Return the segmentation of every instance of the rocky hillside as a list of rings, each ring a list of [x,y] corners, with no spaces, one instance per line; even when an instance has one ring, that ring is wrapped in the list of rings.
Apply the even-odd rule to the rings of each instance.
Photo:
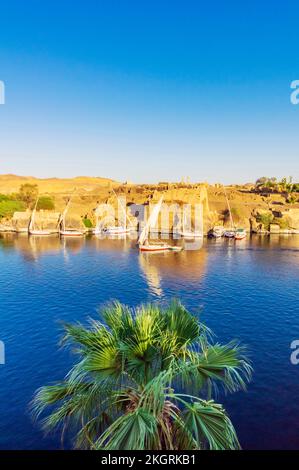
[[[299,231],[299,194],[295,193],[292,202],[288,201],[287,194],[277,191],[259,191],[253,185],[235,186],[229,186],[224,189],[219,185],[176,183],[162,183],[155,185],[147,185],[121,184],[109,179],[94,177],[79,177],[71,179],[60,179],[56,178],[44,179],[11,175],[0,175],[0,194],[8,194],[12,195],[18,192],[21,185],[29,183],[38,186],[39,195],[49,198],[53,201],[53,210],[57,213],[62,211],[70,194],[76,189],[70,209],[69,216],[80,221],[84,219],[94,226],[96,217],[95,210],[99,203],[108,203],[117,208],[117,200],[115,193],[125,196],[127,204],[127,212],[132,215],[131,208],[135,205],[147,205],[157,202],[162,193],[167,204],[189,204],[193,205],[199,202],[204,202],[204,228],[207,233],[215,225],[229,226],[229,215],[226,195],[228,199],[234,220],[236,225],[257,232],[294,232]],[[1,219],[2,228],[10,225],[13,216]],[[15,213],[14,220],[19,216]],[[164,224],[160,220],[160,227]]]

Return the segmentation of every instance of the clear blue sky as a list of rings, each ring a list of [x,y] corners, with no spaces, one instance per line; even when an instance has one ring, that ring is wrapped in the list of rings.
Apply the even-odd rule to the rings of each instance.
[[[292,175],[299,181],[299,107],[290,103],[290,82],[299,78],[299,30],[298,26],[299,4],[294,1],[177,1],[91,0],[63,1],[3,0],[0,5],[0,79],[6,83],[6,104],[0,107],[0,172],[45,177],[55,176],[96,175],[137,182],[168,180],[178,180],[183,176],[190,176],[192,181],[248,182],[264,175],[281,177]]]

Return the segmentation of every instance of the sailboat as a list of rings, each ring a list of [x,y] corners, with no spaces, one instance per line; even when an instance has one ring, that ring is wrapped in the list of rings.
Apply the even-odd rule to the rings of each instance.
[[[234,238],[235,236],[235,228],[233,219],[229,202],[225,188],[226,187],[223,187],[224,189],[225,196],[229,212],[230,222],[230,228],[224,232],[224,237],[229,238]]]
[[[148,238],[149,232],[151,227],[155,227],[161,207],[163,200],[163,195],[158,202],[154,207],[140,235],[137,243],[140,251],[149,252],[158,252],[171,250],[176,251],[181,251],[183,247],[172,246],[168,244],[164,243],[149,243]]]
[[[65,207],[65,208],[59,219],[58,225],[59,229],[59,234],[62,236],[82,236],[84,235],[84,231],[71,228],[67,228],[65,222],[66,215],[69,208],[72,197],[71,195]]]
[[[240,228],[236,229],[233,219],[230,206],[225,189],[224,187],[224,189],[225,195],[229,211],[230,219],[230,230],[224,232],[224,236],[228,238],[233,238],[236,240],[241,240],[245,238],[246,238],[246,230],[242,228]]]
[[[131,221],[127,214],[126,209],[123,205],[121,200],[117,195],[113,189],[112,189],[119,203],[121,208],[124,215],[124,224],[119,226],[113,225],[103,228],[100,221],[93,232],[95,234],[99,234],[103,233],[111,235],[124,235],[131,232],[133,226]],[[129,228],[126,223],[128,219],[128,221],[130,225]]]
[[[35,219],[37,206],[39,198],[38,196],[34,208],[31,215],[29,224],[28,229],[29,234],[32,235],[38,236],[51,235],[51,231],[43,229],[42,230],[36,229],[34,228],[35,224]]]
[[[182,230],[177,232],[181,237],[188,238],[188,239],[199,238],[203,237],[202,222],[202,206],[200,206],[200,214],[199,214],[201,225],[201,230],[197,231],[188,230],[189,227],[191,227],[191,223],[190,218],[188,221],[188,215],[186,211],[184,209],[183,219]]]

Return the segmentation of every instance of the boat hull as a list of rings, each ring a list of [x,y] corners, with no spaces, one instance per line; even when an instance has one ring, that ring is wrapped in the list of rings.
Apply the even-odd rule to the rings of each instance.
[[[79,231],[73,230],[62,230],[59,232],[61,236],[75,237],[84,236],[84,233]]]
[[[245,231],[243,232],[236,232],[235,236],[235,240],[241,240],[246,238],[246,233]]]
[[[213,230],[211,232],[211,236],[215,238],[220,238],[224,235],[224,231],[225,231],[223,227],[221,226],[214,226]]]
[[[235,236],[235,232],[230,231],[226,231],[225,233],[224,231],[224,237],[229,238],[234,238]]]
[[[197,238],[202,238],[203,236],[203,234],[201,233],[192,232],[188,232],[180,231],[182,232],[177,232],[177,235],[181,236],[181,237],[190,239]]]
[[[29,235],[38,236],[48,236],[52,234],[53,232],[45,230],[30,230],[29,233]]]
[[[120,235],[130,233],[131,229],[130,228],[122,227],[108,227],[107,229],[103,231],[103,233],[111,235]]]
[[[139,245],[139,250],[145,252],[152,252],[165,251],[169,251],[171,247],[168,245]]]
[[[178,246],[173,246],[165,244],[160,244],[162,245],[156,244],[158,245],[139,245],[139,250],[143,252],[154,252],[171,251],[175,251],[177,252],[182,251],[182,247]]]

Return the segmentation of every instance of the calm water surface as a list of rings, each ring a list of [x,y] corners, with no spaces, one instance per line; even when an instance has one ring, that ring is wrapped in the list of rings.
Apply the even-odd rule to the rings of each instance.
[[[61,242],[57,237],[37,238],[7,234],[0,237],[0,338],[6,345],[6,364],[0,368],[0,449],[45,449],[61,448],[60,437],[56,435],[44,437],[38,425],[32,422],[28,409],[28,405],[36,388],[62,378],[71,366],[73,358],[68,352],[57,347],[61,332],[61,321],[86,321],[89,316],[96,316],[98,307],[109,299],[117,299],[134,307],[143,301],[165,301],[178,296],[188,308],[195,312],[201,310],[201,318],[216,334],[220,342],[238,339],[248,346],[254,369],[254,377],[247,391],[219,398],[225,405],[236,427],[243,448],[299,448],[299,367],[290,363],[290,343],[299,337],[299,236],[256,237],[237,243],[226,240],[205,240],[201,250],[176,253],[140,254],[131,240],[69,239]]]

